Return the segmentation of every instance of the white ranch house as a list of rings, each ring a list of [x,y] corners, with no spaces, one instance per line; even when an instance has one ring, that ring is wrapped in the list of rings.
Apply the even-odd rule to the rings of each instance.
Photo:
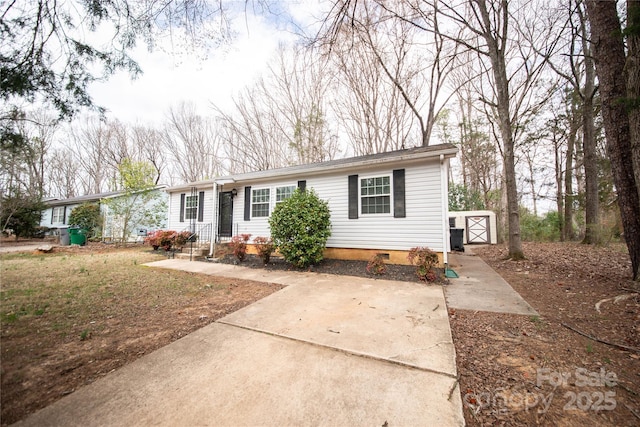
[[[442,262],[446,263],[449,244],[448,179],[450,158],[456,157],[457,148],[450,143],[284,168],[231,175],[167,188],[169,195],[168,228],[176,231],[189,230],[198,234],[200,241],[210,242],[210,256],[214,251],[214,244],[240,234],[251,234],[252,238],[270,235],[268,219],[276,204],[290,195],[296,188],[313,189],[320,198],[327,201],[331,212],[332,236],[327,240],[326,258],[369,260],[373,254],[381,252],[387,255],[390,263],[407,264],[407,252],[414,246],[425,246],[439,253]]]

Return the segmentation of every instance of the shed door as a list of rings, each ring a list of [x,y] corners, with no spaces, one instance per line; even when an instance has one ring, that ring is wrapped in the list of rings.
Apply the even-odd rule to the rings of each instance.
[[[479,243],[489,243],[489,216],[467,216],[466,219],[467,241],[468,244]]]

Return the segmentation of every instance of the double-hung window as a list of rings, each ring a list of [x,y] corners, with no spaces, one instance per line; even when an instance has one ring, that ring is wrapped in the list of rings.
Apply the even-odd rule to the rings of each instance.
[[[59,206],[61,207],[54,207],[52,213],[52,223],[64,223],[64,206]]]
[[[263,188],[261,189],[252,189],[251,206],[251,217],[269,217],[270,195],[270,188]]]
[[[275,199],[276,204],[277,204],[291,197],[293,194],[296,188],[296,186],[285,186],[281,187],[276,187],[276,201]]]
[[[198,206],[198,195],[189,195],[185,197],[185,211],[184,216],[186,220],[191,220],[197,218]]]
[[[390,176],[385,176],[368,178],[360,178],[361,212],[363,215],[368,214],[387,214],[391,212],[391,193]]]

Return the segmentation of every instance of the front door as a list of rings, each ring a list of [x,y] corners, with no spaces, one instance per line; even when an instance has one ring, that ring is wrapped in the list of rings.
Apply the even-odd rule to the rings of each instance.
[[[219,206],[218,213],[219,211],[218,222],[218,237],[232,237],[233,211],[233,200],[232,191],[226,192],[219,192]]]

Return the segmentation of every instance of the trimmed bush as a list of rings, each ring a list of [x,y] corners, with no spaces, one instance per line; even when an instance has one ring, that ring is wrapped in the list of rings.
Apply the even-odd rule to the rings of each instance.
[[[237,259],[241,262],[246,258],[247,243],[252,234],[240,234],[242,235],[237,235],[232,238],[230,244],[233,249],[233,252]]]
[[[259,256],[262,260],[264,264],[268,264],[270,260],[271,255],[275,250],[275,245],[270,237],[263,237],[262,236],[254,238],[254,243],[256,247],[256,250]]]
[[[176,231],[168,230],[156,230],[156,231],[148,233],[147,237],[144,239],[144,243],[151,245],[155,251],[161,246],[165,251],[169,251],[174,244],[175,238],[178,233]]]
[[[435,268],[438,263],[438,255],[430,249],[425,247],[415,247],[410,250],[407,258],[410,263],[416,267],[416,274],[420,280],[431,282],[435,281],[438,277]]]
[[[326,201],[319,199],[314,190],[301,191],[297,188],[292,196],[276,206],[269,220],[272,238],[277,248],[287,262],[299,268],[304,268],[322,261],[326,243],[331,234],[330,210]]]
[[[387,267],[384,261],[383,254],[377,253],[370,259],[367,265],[366,269],[369,274],[382,275],[386,273]]]

